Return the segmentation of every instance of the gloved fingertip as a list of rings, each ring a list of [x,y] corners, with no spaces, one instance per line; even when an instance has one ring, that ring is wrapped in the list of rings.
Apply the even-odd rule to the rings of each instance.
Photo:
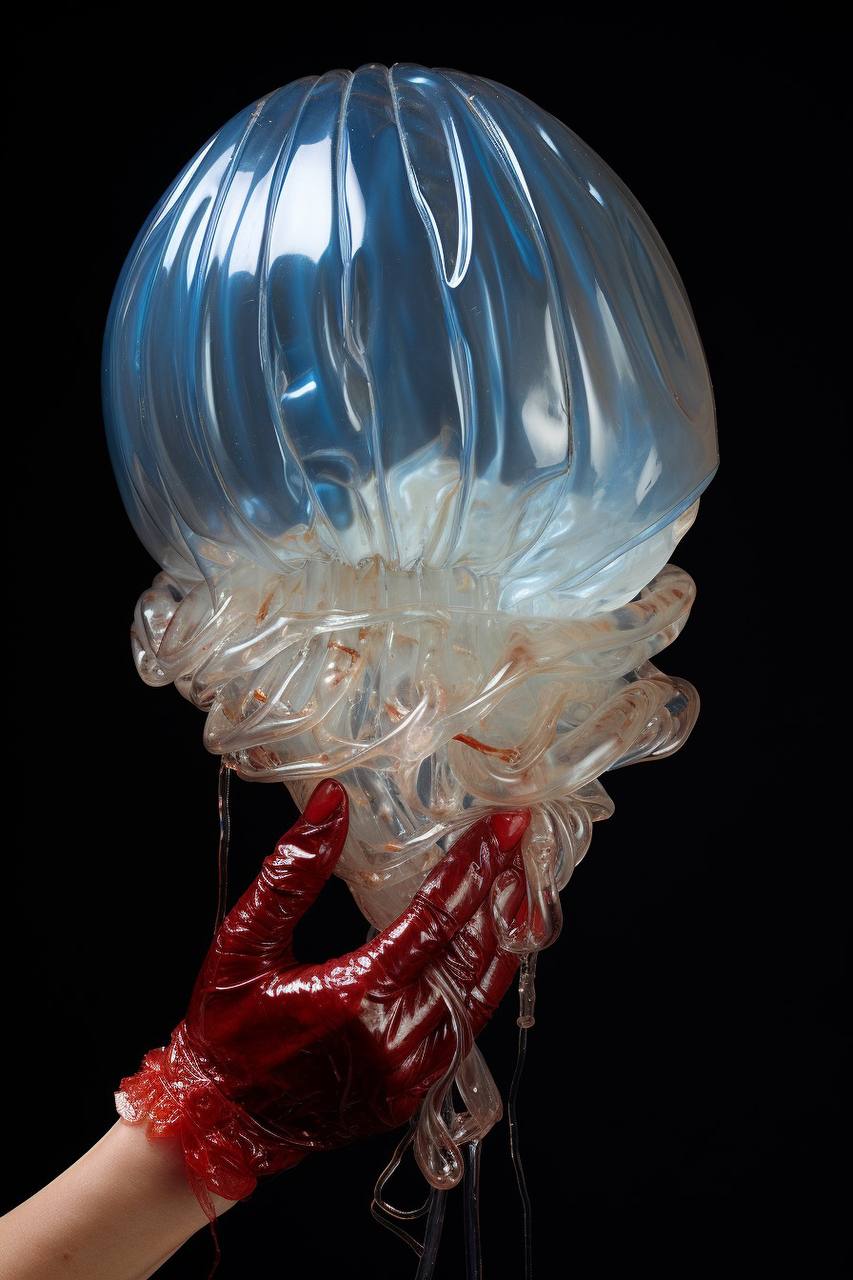
[[[529,824],[531,816],[529,810],[521,810],[510,812],[502,812],[492,815],[489,820],[493,832],[502,851],[507,852],[517,844]]]
[[[344,788],[335,779],[324,779],[315,789],[312,793],[303,812],[303,819],[313,824],[317,825],[326,821],[347,803],[347,797]]]

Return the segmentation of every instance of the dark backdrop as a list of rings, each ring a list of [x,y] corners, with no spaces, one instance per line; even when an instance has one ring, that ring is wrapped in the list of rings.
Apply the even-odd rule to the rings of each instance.
[[[690,744],[671,761],[614,775],[615,818],[597,828],[590,854],[566,892],[564,936],[540,961],[538,1012],[521,1099],[522,1138],[534,1206],[538,1274],[607,1275],[643,1265],[662,1275],[699,1275],[735,1265],[765,1274],[800,1263],[818,1277],[841,1275],[840,1129],[842,929],[839,841],[819,829],[831,798],[823,780],[830,670],[821,648],[826,631],[828,486],[842,433],[839,173],[843,33],[814,24],[685,26],[654,21],[582,24],[537,12],[482,16],[462,39],[458,13],[430,10],[406,32],[363,18],[349,31],[317,10],[311,35],[287,12],[253,6],[90,10],[67,5],[60,16],[25,16],[14,51],[5,161],[15,226],[5,264],[23,276],[4,304],[21,345],[6,386],[24,392],[6,427],[7,564],[19,578],[8,599],[9,685],[21,708],[5,721],[11,866],[21,891],[4,920],[20,926],[6,970],[6,990],[25,997],[9,1020],[3,1112],[23,1121],[4,1161],[9,1205],[55,1176],[113,1123],[112,1089],[179,1020],[211,930],[216,890],[216,761],[202,750],[202,716],[171,689],[151,691],[135,677],[126,637],[133,604],[154,571],[126,521],[107,462],[99,401],[100,341],[112,287],[140,223],[177,171],[219,123],[270,88],[307,73],[374,60],[453,65],[509,83],[565,120],[614,167],[647,209],[682,272],[706,347],[718,402],[722,465],[676,558],[700,585],[692,621],[662,662],[700,687],[704,708]],[[224,1219],[222,1279],[299,1273],[412,1275],[412,1256],[368,1217],[369,1192],[391,1144],[380,1140],[313,1160],[266,1185]],[[485,1144],[482,1227],[487,1278],[519,1275],[520,1222],[502,1124]],[[231,885],[242,888],[293,815],[284,789],[235,783]],[[363,925],[342,884],[333,882],[303,938],[309,954],[341,950],[363,939]],[[514,1008],[510,999],[482,1039],[504,1093],[514,1057]],[[169,1279],[207,1275],[211,1244],[203,1232],[162,1270]],[[462,1274],[457,1195],[452,1205],[439,1275]]]

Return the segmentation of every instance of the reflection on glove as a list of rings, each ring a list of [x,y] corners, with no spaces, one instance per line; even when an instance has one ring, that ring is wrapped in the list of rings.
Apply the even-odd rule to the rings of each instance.
[[[433,1083],[447,1071],[455,1046],[448,1007],[428,973],[437,969],[455,985],[477,1035],[509,987],[518,958],[497,949],[488,899],[494,878],[499,875],[506,919],[524,900],[524,877],[518,844],[530,818],[528,812],[495,814],[475,824],[457,841],[397,920],[356,951],[318,965],[299,964],[292,951],[293,930],[334,870],[349,828],[347,796],[341,785],[328,779],[315,789],[302,817],[265,861],[258,878],[222,922],[197,980],[187,1015],[173,1033],[169,1046],[148,1052],[138,1073],[123,1080],[115,1099],[120,1116],[131,1123],[147,1122],[150,1138],[179,1138],[192,1187],[211,1221],[215,1214],[210,1192],[232,1200],[250,1195],[259,1177],[294,1165],[310,1151],[330,1149],[363,1135],[398,1126],[411,1117]]]

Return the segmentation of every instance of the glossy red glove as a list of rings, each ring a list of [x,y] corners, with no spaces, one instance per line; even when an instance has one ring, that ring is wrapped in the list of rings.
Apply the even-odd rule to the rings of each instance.
[[[518,958],[497,949],[488,898],[494,877],[508,870],[501,884],[504,910],[515,911],[525,894],[518,844],[530,817],[526,812],[498,814],[477,823],[457,841],[399,918],[357,951],[319,965],[300,965],[293,956],[292,937],[296,922],[315,900],[336,865],[348,831],[347,795],[338,783],[326,780],[316,788],[299,822],[279,842],[257,879],[222,922],[196,982],[187,1016],[174,1031],[169,1046],[148,1052],[138,1073],[122,1080],[116,1099],[118,1113],[130,1123],[149,1122],[149,1137],[180,1138],[191,1185],[211,1220],[215,1216],[209,1192],[237,1200],[251,1193],[259,1177],[294,1165],[310,1151],[332,1148],[366,1134],[400,1125],[414,1113],[430,1086],[446,1072],[456,1047],[447,1006],[428,976],[428,966],[451,980],[468,1011],[475,1036],[481,1030],[512,980]]]

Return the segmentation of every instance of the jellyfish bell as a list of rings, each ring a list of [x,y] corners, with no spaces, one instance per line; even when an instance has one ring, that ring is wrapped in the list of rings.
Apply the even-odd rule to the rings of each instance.
[[[645,213],[607,165],[565,126],[507,87],[453,71],[398,64],[296,81],[245,109],[208,141],[155,208],[132,249],[115,292],[105,338],[104,399],[112,460],[134,528],[162,570],[137,605],[132,639],[138,670],[151,685],[172,683],[206,713],[205,744],[244,778],[285,782],[300,805],[321,776],[340,777],[351,796],[351,830],[339,868],[371,924],[382,927],[400,911],[458,831],[487,809],[530,806],[533,816],[525,847],[531,922],[518,932],[495,914],[505,945],[525,953],[548,944],[559,930],[559,891],[586,850],[592,823],[613,810],[599,777],[615,766],[668,754],[684,742],[698,710],[693,687],[659,672],[651,661],[684,627],[695,592],[689,576],[668,562],[717,466],[713,397],[696,326],[678,273]]]

